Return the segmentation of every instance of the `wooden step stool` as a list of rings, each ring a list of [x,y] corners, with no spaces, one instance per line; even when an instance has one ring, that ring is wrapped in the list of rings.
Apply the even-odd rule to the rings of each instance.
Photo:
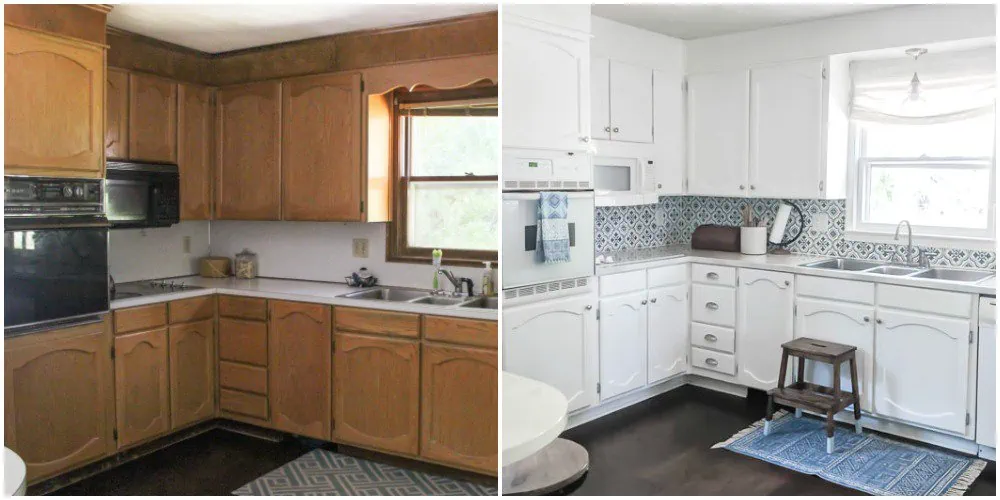
[[[847,345],[807,338],[799,338],[782,344],[783,349],[777,388],[768,391],[768,401],[765,419],[764,434],[769,435],[775,402],[795,408],[796,418],[801,417],[803,409],[826,415],[827,454],[832,453],[834,448],[834,417],[836,413],[854,404],[855,432],[861,434],[861,414],[857,372],[856,347]],[[805,364],[806,359],[833,365],[833,388],[805,382],[804,378]],[[850,369],[852,392],[846,395],[841,392],[840,380],[842,363],[850,361]],[[796,381],[790,387],[785,387],[789,355],[799,358]]]

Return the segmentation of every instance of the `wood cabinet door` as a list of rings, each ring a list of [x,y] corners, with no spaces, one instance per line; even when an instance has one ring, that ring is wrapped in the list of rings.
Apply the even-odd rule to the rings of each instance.
[[[180,220],[209,220],[212,215],[211,205],[212,193],[212,153],[214,118],[212,88],[186,84],[178,84],[178,167],[180,179]]]
[[[432,460],[493,475],[497,474],[498,440],[498,360],[496,350],[446,346],[426,343],[422,347],[421,436],[420,455]]]
[[[281,154],[282,220],[339,221],[358,221],[362,219],[361,106],[361,76],[357,73],[313,76],[287,80],[282,83],[282,133]]]
[[[4,340],[5,360],[4,398],[5,402],[4,445],[17,453],[26,463],[28,483],[71,469],[78,465],[99,459],[115,451],[113,436],[114,421],[113,382],[109,322],[92,324]]]
[[[129,76],[126,71],[108,68],[107,73],[106,102],[105,145],[105,154],[108,159],[128,159]]]
[[[641,67],[618,61],[610,61],[610,115],[611,139],[617,141],[648,143],[653,142],[653,73],[651,69]]]
[[[270,307],[269,342],[269,389],[272,426],[279,430],[325,440],[330,440],[331,390],[331,307],[324,305],[272,300],[268,302]]]
[[[647,294],[645,290],[624,295],[600,300],[600,353],[599,357],[601,387],[600,398],[604,400],[646,385],[647,365]]]
[[[794,301],[793,274],[747,269],[739,269],[739,276],[736,352],[738,360],[738,379],[741,384],[764,391],[777,387],[782,350],[780,345],[793,339],[794,321],[793,309]]]
[[[334,376],[333,435],[337,441],[378,450],[415,456],[418,451],[420,374],[419,341],[350,334],[337,332],[335,337],[333,370]]]
[[[155,76],[134,73],[130,75],[129,92],[129,155],[131,159],[155,162],[175,163],[177,158],[177,84],[167,79]]]
[[[104,128],[105,56],[103,47],[4,25],[5,75],[5,175],[21,175],[102,178],[104,165]]]
[[[169,397],[167,328],[153,330],[117,336],[115,340],[115,379],[118,440],[119,449],[144,441],[167,432],[170,428],[170,401]]]
[[[215,412],[215,351],[214,318],[169,327],[169,376],[170,412],[172,429],[177,429],[192,423],[213,417]]]
[[[215,217],[219,219],[244,220],[276,220],[280,219],[280,92],[281,84],[277,82],[262,82],[220,89],[217,94],[216,117],[217,150],[216,155]]]
[[[689,315],[688,284],[653,288],[648,291],[647,333],[648,337],[647,367],[647,380],[651,384],[685,372],[687,368],[687,360],[689,341]]]
[[[748,192],[749,74],[747,70],[688,75],[687,116],[688,194],[715,196],[745,196]]]

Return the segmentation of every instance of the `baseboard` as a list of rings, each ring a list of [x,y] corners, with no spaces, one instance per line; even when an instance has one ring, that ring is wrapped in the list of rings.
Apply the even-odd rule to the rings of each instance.
[[[746,399],[748,392],[748,388],[744,386],[712,378],[709,378],[698,375],[691,374],[687,376],[687,383],[694,386],[728,394]]]
[[[996,449],[994,448],[983,445],[979,445],[979,450],[978,457],[989,460],[995,462],[996,460]]]
[[[622,409],[633,405],[682,386],[686,384],[686,376],[680,375],[660,383],[617,396],[601,403],[597,406],[584,409],[569,415],[566,429],[570,429],[582,424],[601,418]]]

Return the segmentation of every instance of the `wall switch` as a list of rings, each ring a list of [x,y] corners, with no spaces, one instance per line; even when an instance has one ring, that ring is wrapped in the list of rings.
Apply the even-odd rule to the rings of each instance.
[[[362,258],[368,258],[368,250],[369,240],[365,238],[354,238],[353,241],[353,257]]]
[[[184,236],[183,239],[183,251],[186,255],[191,253],[191,237],[189,236]]]

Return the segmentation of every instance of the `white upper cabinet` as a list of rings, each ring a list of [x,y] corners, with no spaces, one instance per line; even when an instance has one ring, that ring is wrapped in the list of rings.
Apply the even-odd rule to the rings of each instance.
[[[590,67],[591,77],[591,135],[593,139],[611,140],[610,109],[610,60],[606,58],[592,58]]]
[[[593,137],[615,141],[642,143],[653,143],[653,70],[628,63],[600,58],[594,58],[591,63],[591,115]]]
[[[590,136],[590,69],[589,41],[587,35],[505,15],[503,22],[503,104],[502,123],[504,147],[578,151],[589,150]]]
[[[794,298],[792,274],[748,269],[741,269],[738,296],[738,310],[736,343],[736,352],[739,360],[737,378],[741,384],[764,391],[777,387],[781,356],[781,345],[793,339],[793,312]]]
[[[662,195],[676,195],[684,193],[685,165],[683,77],[678,73],[656,70],[653,73],[653,86],[654,146],[656,165],[655,172],[656,178],[655,191]]]
[[[600,303],[600,361],[601,401],[646,385],[647,325],[647,297],[646,290],[609,298],[601,298]]]
[[[675,286],[652,288],[648,290],[647,342],[648,348],[648,383],[652,384],[685,372],[687,368],[689,313],[688,284],[673,285]]]
[[[689,75],[687,81],[687,112],[688,194],[716,196],[746,196],[748,189],[749,70],[734,71]]]
[[[857,347],[855,355],[858,368],[859,390],[862,411],[872,412],[872,383],[874,372],[874,306],[865,304],[855,304],[844,302],[810,298],[798,297],[794,338],[804,337],[850,345]],[[832,368],[829,364],[807,361],[805,367],[805,380],[812,383],[832,387]],[[845,364],[841,369],[841,388],[845,393],[852,390],[849,365]]]

